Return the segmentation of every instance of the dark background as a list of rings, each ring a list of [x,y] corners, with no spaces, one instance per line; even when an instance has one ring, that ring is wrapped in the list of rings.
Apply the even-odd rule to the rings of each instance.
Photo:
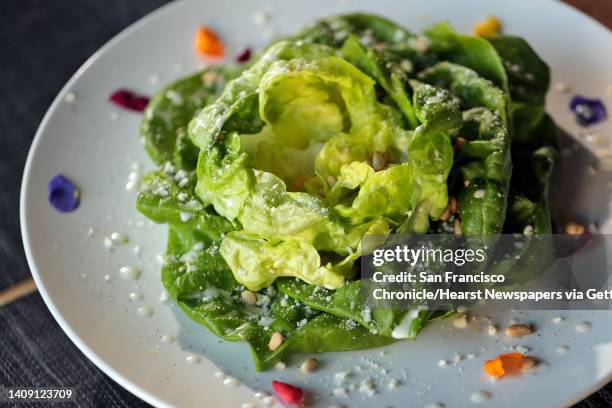
[[[0,8],[0,215],[0,293],[29,278],[30,274],[23,251],[19,226],[19,196],[21,177],[27,153],[39,122],[55,96],[64,84],[95,51],[115,34],[139,18],[167,2],[166,0],[1,0]],[[37,292],[0,307],[0,386],[56,386],[75,387],[79,406],[143,407],[147,405],[115,383],[93,365],[66,337],[48,311]],[[566,0],[572,4],[611,28],[612,24],[612,0]],[[612,383],[578,405],[579,408],[612,407]]]

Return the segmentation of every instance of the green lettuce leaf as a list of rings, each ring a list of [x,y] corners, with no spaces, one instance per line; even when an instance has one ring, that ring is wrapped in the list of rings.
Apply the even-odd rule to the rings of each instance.
[[[159,164],[168,161],[173,161],[178,135],[185,132],[194,114],[205,106],[215,101],[229,80],[239,75],[242,68],[236,67],[210,67],[184,78],[178,80],[165,87],[154,96],[146,108],[140,129],[145,148],[153,161]],[[184,140],[183,144],[188,142]]]
[[[464,112],[464,125],[459,133],[466,136],[467,142],[460,150],[457,160],[462,181],[462,185],[458,193],[459,211],[463,233],[467,235],[493,235],[501,233],[505,219],[509,185],[512,166],[510,155],[508,130],[503,124],[499,116],[485,108],[474,108]]]
[[[258,293],[256,305],[247,305],[240,299],[243,287],[236,281],[218,252],[218,241],[212,241],[186,226],[171,226],[169,231],[166,261],[162,269],[162,282],[172,298],[191,319],[207,327],[212,333],[228,341],[246,341],[250,345],[256,369],[260,371],[272,367],[278,360],[286,360],[291,354],[301,352],[344,351],[376,347],[391,343],[392,339],[370,333],[363,327],[349,320],[315,311],[287,296],[281,296],[273,289]],[[272,352],[267,345],[273,332],[280,332],[286,340]]]
[[[515,132],[514,138],[521,142],[526,142],[528,137],[533,134],[532,130],[539,124],[545,114],[545,98],[550,82],[550,72],[547,65],[535,52],[526,41],[519,37],[511,36],[494,36],[487,39],[494,47],[502,60],[507,74],[511,98]]]
[[[491,81],[501,89],[507,92],[508,88],[508,80],[502,60],[494,47],[485,39],[479,37],[461,34],[457,32],[446,22],[442,22],[436,24],[425,30],[425,34],[430,41],[430,48],[444,60],[469,68],[477,72],[481,76]]]

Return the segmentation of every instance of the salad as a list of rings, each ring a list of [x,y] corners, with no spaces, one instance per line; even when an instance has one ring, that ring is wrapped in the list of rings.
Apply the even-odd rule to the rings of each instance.
[[[359,264],[363,236],[425,233],[479,235],[552,233],[547,197],[550,174],[558,154],[556,128],[543,106],[550,79],[548,67],[522,38],[502,35],[483,37],[460,34],[443,21],[417,35],[384,18],[367,14],[347,14],[323,19],[261,50],[248,64],[210,67],[164,87],[149,103],[140,128],[145,148],[159,168],[145,176],[136,202],[139,211],[155,222],[168,224],[168,241],[161,279],[169,294],[187,315],[224,340],[249,342],[257,371],[266,369],[296,352],[346,351],[376,347],[415,337],[428,324],[453,312],[416,307],[409,310],[362,307]]]

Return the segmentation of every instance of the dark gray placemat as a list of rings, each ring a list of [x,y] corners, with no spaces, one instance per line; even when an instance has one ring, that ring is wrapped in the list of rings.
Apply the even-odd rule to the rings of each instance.
[[[0,385],[30,387],[73,387],[76,393],[76,407],[145,407],[149,406],[115,383],[98,369],[80,352],[62,331],[47,309],[39,294],[35,293],[0,308]],[[32,406],[50,407],[49,403],[27,405]],[[67,407],[75,404],[58,403],[57,406]],[[19,406],[15,404],[7,406]]]
[[[112,36],[135,20],[168,0],[5,0],[0,2],[0,212],[0,278],[0,291],[29,276],[29,272],[23,253],[17,213],[20,183],[25,158],[35,131],[45,111],[61,87],[86,59]],[[77,386],[79,406],[101,406],[134,407],[147,406],[108,378],[81,354],[59,328],[38,295],[34,294],[0,308],[0,385],[43,386]],[[577,406],[581,408],[611,407],[611,385]],[[51,404],[39,404],[46,407]]]

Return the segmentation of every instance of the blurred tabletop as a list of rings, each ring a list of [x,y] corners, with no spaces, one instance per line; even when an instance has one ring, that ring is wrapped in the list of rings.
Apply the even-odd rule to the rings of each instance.
[[[89,407],[146,407],[146,404],[115,383],[92,364],[71,342],[61,330],[49,312],[33,284],[23,250],[19,224],[19,197],[21,178],[27,154],[38,124],[55,96],[70,77],[97,49],[118,32],[149,12],[164,4],[168,0],[5,0],[0,3],[0,111],[0,213],[4,215],[0,220],[0,386],[74,387],[78,396],[78,406]],[[612,0],[565,0],[570,3],[612,29]],[[581,408],[612,407],[612,383],[575,406]]]

